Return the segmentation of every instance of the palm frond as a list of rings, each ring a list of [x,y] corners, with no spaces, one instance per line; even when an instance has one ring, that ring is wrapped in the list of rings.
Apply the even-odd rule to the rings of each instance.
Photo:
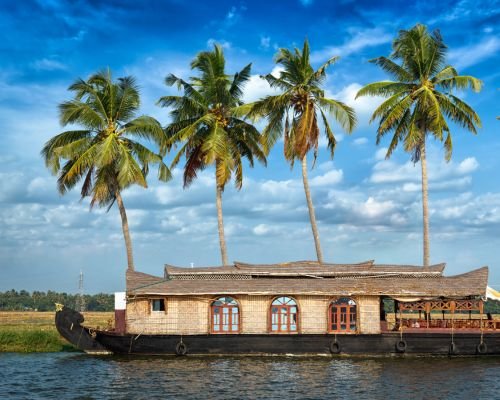
[[[56,151],[56,149],[63,147],[72,143],[80,140],[89,138],[92,136],[92,132],[88,130],[76,130],[74,131],[66,131],[59,134],[47,141],[41,151],[41,155],[45,162],[46,167],[54,174],[57,174],[60,168],[60,162],[59,164],[60,155]]]
[[[384,101],[375,109],[370,118],[369,122],[371,123],[378,118],[384,119],[389,112],[396,106],[400,103],[402,99],[406,99],[411,98],[411,94],[406,91],[402,91],[394,94],[390,97]],[[411,103],[407,106],[410,107]]]
[[[204,161],[203,153],[200,145],[193,148],[189,153],[186,158],[186,164],[184,168],[183,179],[184,184],[184,188],[188,187],[194,180],[197,176],[197,172],[205,169],[206,165]]]
[[[471,133],[476,134],[477,132],[476,125],[481,128],[481,122],[478,116],[470,106],[458,98],[452,95],[447,96],[437,92],[436,95],[444,113],[449,119],[470,131]]]
[[[118,163],[118,171],[117,180],[120,187],[126,187],[132,184],[137,184],[143,187],[147,187],[146,179],[141,168],[128,149],[125,146],[121,145],[119,147],[120,155]]]
[[[204,99],[202,95],[194,86],[182,79],[177,77],[173,74],[169,74],[165,79],[165,84],[168,86],[176,86],[178,90],[184,89],[184,96],[193,100],[199,103],[203,103]]]
[[[410,92],[415,89],[415,85],[406,83],[390,81],[383,81],[379,82],[376,82],[366,85],[357,92],[355,99],[362,96],[378,96],[383,97],[392,96],[397,93],[404,91]]]
[[[120,153],[120,144],[117,139],[117,136],[112,134],[107,137],[102,141],[98,142],[94,147],[96,148],[96,152],[95,156],[93,160],[98,167],[103,167],[108,165],[112,165],[116,160],[122,156]]]
[[[166,145],[167,137],[161,125],[155,118],[148,116],[143,115],[132,120],[128,122],[122,127],[121,134],[128,136],[137,137],[151,141],[157,145],[161,147]]]
[[[404,68],[388,58],[384,57],[379,57],[374,59],[368,60],[371,62],[381,67],[385,71],[394,77],[400,82],[404,82],[409,83],[414,81],[414,76],[410,73]]]
[[[99,130],[107,125],[107,120],[90,105],[77,100],[63,102],[59,105],[60,121],[61,125],[65,126],[69,124],[78,124],[90,130]]]
[[[88,171],[84,180],[81,191],[81,197],[82,199],[90,195],[92,191],[93,185],[93,179],[94,169],[93,167],[88,170]]]
[[[243,87],[246,82],[250,79],[251,68],[252,64],[250,63],[239,72],[235,74],[229,90],[230,95],[240,99],[243,95]]]
[[[339,56],[335,56],[333,57],[332,57],[319,67],[314,73],[311,78],[312,78],[310,83],[317,85],[317,84],[321,83],[323,79],[326,75],[326,69],[330,66],[337,62],[340,58]]]
[[[289,82],[282,78],[278,78],[271,74],[268,74],[264,76],[261,76],[261,78],[265,79],[271,88],[276,88],[285,91],[289,90],[293,88],[293,85]]]
[[[74,169],[75,160],[69,160],[64,163],[64,165],[60,168],[57,183],[57,187],[60,194],[63,195],[68,191],[72,189],[78,182],[91,168],[83,169]]]
[[[444,78],[436,81],[436,84],[439,85],[445,89],[465,89],[469,88],[477,92],[481,90],[483,85],[482,81],[478,79],[471,76],[452,76],[454,77]]]
[[[410,124],[412,119],[411,116],[411,109],[407,108],[404,113],[400,120],[399,120],[395,126],[395,131],[385,156],[386,159],[390,158],[393,152],[397,147],[399,143],[409,131]],[[382,137],[387,131],[385,132],[378,132],[376,139],[376,144],[378,145]]]
[[[330,152],[330,156],[333,158],[337,142],[332,131],[327,118],[325,114],[321,108],[320,109],[320,113],[322,117],[323,123],[325,129],[325,133],[327,137],[327,147]]]
[[[414,96],[416,92],[417,95],[424,90],[420,89],[413,94],[409,94],[400,99],[398,102],[386,108],[386,110],[383,115],[377,132],[383,135],[385,132],[390,131],[397,125],[399,120],[412,105],[414,101]],[[380,109],[382,106],[387,107],[384,102]]]
[[[448,65],[436,74],[431,80],[432,83],[436,85],[437,83],[438,85],[440,81],[444,79],[448,79],[454,77],[458,75],[457,72],[453,66]]]
[[[333,99],[323,98],[318,98],[317,101],[321,107],[325,109],[331,115],[335,118],[335,119],[347,133],[351,133],[354,129],[356,125],[357,121],[354,109],[342,102]]]

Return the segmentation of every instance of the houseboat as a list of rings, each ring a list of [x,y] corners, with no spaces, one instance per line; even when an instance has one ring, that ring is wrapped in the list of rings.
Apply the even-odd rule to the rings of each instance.
[[[126,291],[116,297],[115,326],[111,329],[98,329],[85,326],[82,315],[59,304],[55,322],[61,335],[79,348],[90,353],[110,352],[120,354],[175,355],[237,354],[254,355],[288,354],[298,355],[385,354],[500,355],[500,322],[483,312],[483,302],[487,297],[488,268],[484,267],[456,276],[444,276],[445,263],[427,267],[404,265],[379,265],[369,261],[353,264],[320,264],[312,261],[257,265],[238,262],[228,266],[193,268],[184,268],[166,265],[162,277],[129,270],[126,274]]]

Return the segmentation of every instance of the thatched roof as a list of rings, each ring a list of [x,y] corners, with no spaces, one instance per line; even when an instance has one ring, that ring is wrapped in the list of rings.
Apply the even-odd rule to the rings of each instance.
[[[197,268],[185,268],[166,266],[164,279],[139,272],[127,272],[127,291],[129,295],[236,295],[240,294],[269,295],[287,294],[292,295],[382,295],[395,296],[446,297],[462,298],[472,296],[485,296],[489,269],[485,267],[463,274],[449,277],[443,276],[444,264],[427,267],[392,265],[376,265],[371,261],[358,264],[319,264],[315,262],[302,261],[290,263],[266,265],[257,265],[236,263],[232,266]]]
[[[437,275],[441,275],[445,267],[445,263],[426,267],[403,265],[376,265],[373,260],[354,264],[322,264],[312,261],[301,261],[276,264],[249,264],[240,262],[236,262],[230,266],[208,267],[188,268],[165,265],[165,277],[171,279],[221,279],[218,277],[227,275],[232,279],[242,279],[242,277],[261,277],[265,276],[272,277],[324,277],[347,276],[362,276],[395,275],[427,275],[432,276]]]

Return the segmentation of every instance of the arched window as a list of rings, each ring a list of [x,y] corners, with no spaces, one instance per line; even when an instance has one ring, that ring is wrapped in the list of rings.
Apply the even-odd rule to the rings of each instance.
[[[271,332],[283,333],[296,332],[298,331],[298,310],[296,301],[289,297],[278,297],[271,303],[271,317],[270,326]]]
[[[333,332],[352,333],[356,332],[356,321],[357,307],[355,301],[350,298],[340,298],[331,302],[329,308],[329,330]]]
[[[230,297],[220,297],[213,302],[211,306],[211,332],[223,334],[226,333],[239,333],[239,324],[240,320],[239,315],[239,309],[237,301]]]

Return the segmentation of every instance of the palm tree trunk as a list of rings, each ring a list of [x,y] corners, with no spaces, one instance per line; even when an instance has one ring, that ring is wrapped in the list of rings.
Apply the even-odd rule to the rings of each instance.
[[[119,191],[116,191],[115,195],[122,221],[122,228],[126,247],[128,266],[128,270],[132,271],[135,269],[134,266],[132,244],[129,230],[128,221],[125,208],[123,202],[123,200]]]
[[[320,244],[319,234],[316,221],[315,213],[310,191],[308,182],[307,169],[307,159],[305,154],[302,160],[302,172],[304,189],[306,197],[308,207],[311,226],[316,248],[317,257],[319,264],[323,263],[323,257]]]
[[[422,196],[423,218],[423,263],[424,267],[429,266],[430,261],[429,225],[428,197],[428,187],[427,164],[426,157],[425,136],[420,147],[420,156],[422,176]]]
[[[217,212],[218,224],[219,238],[221,254],[222,261],[223,265],[228,265],[227,250],[224,232],[223,216],[222,211],[222,187],[216,184],[216,202]]]

